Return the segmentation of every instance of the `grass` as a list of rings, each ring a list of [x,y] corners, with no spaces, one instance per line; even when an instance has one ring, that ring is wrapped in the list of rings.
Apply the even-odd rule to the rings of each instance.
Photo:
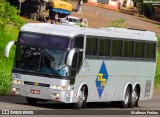
[[[158,46],[157,59],[157,63],[156,66],[157,64],[156,69],[155,82],[155,87],[160,87],[160,37],[158,37]]]
[[[9,58],[5,58],[4,55],[4,49],[7,43],[11,40],[16,40],[18,36],[18,28],[15,27],[11,25],[8,25],[4,28],[6,29],[0,29],[0,95],[7,95],[9,94],[10,86],[11,72],[14,59],[14,55],[15,47],[12,47],[11,51],[10,52],[10,56]]]
[[[116,19],[118,20],[114,20],[110,23],[110,27],[114,27],[123,28],[125,27],[125,19]]]

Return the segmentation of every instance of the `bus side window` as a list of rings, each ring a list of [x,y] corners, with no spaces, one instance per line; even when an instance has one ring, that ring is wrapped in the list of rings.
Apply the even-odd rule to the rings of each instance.
[[[88,39],[87,37],[86,46],[86,55],[97,56],[98,48],[98,38],[92,37],[94,38],[90,37]]]
[[[134,41],[124,41],[123,52],[123,57],[133,57],[134,43]]]
[[[145,44],[145,42],[136,42],[135,45],[135,58],[144,58]]]
[[[121,57],[122,55],[122,49],[123,41],[121,40],[112,40],[112,48],[111,52],[112,51],[111,55],[113,56],[111,57]]]
[[[99,42],[99,51],[98,55],[101,56],[110,56],[110,40],[108,39],[100,39]]]
[[[154,59],[156,54],[155,51],[155,46],[156,48],[155,43],[146,43],[146,47],[145,58],[150,58]]]
[[[82,36],[78,36],[80,37],[76,37],[73,41],[73,48],[79,48],[83,49],[84,41],[84,37]]]

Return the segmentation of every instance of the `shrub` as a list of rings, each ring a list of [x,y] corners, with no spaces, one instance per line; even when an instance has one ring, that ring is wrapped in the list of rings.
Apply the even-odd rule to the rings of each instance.
[[[18,11],[6,1],[4,0],[0,0],[0,27],[3,28],[7,25],[10,24],[14,25],[19,27],[24,24],[23,20],[21,20],[21,19],[17,14]]]
[[[158,37],[158,46],[157,59],[156,68],[155,81],[155,85],[158,86],[160,85],[160,37]]]
[[[9,42],[7,41],[14,40],[18,37],[18,29],[13,26],[5,26],[7,27],[3,30],[0,30],[0,54],[1,52],[0,57],[0,95],[8,95],[9,93],[10,86],[11,72],[12,67],[13,63],[14,59],[13,61],[14,55],[15,47],[12,48],[10,53],[10,57],[8,58],[4,58],[3,53],[4,53],[4,49],[6,45]]]
[[[143,0],[134,0],[135,3],[136,1],[136,5],[138,9],[139,14],[142,15],[146,16],[147,17],[152,17],[150,16],[154,15],[154,10],[155,10],[153,5],[150,3],[143,3]]]
[[[114,27],[123,28],[125,27],[124,22],[125,24],[125,20],[123,19],[119,19],[117,20],[113,20],[110,25],[110,27]]]
[[[12,48],[10,53],[10,57],[8,58],[4,58],[4,49],[6,45],[10,40],[14,40],[17,39],[18,35],[18,28],[25,23],[24,22],[17,14],[17,10],[14,7],[10,6],[10,4],[5,0],[0,0],[0,95],[8,95],[9,93],[10,86],[11,72],[12,67],[13,63],[14,59],[13,61],[14,55],[15,47]]]
[[[69,2],[70,2],[70,0],[64,0],[62,1]]]
[[[151,4],[143,4],[143,6],[144,16],[149,17],[153,16],[154,12],[154,6]]]

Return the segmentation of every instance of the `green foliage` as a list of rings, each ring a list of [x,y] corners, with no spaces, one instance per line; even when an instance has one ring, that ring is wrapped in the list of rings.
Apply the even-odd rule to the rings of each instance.
[[[4,49],[7,43],[11,40],[15,40],[17,38],[18,34],[18,29],[11,25],[12,26],[6,26],[4,30],[0,29],[0,43],[1,41],[0,46],[0,95],[5,95],[9,94],[10,83],[11,75],[11,71],[13,63],[14,59],[13,61],[14,55],[15,47],[12,48],[10,53],[10,57],[8,58],[4,58],[3,53],[4,53]]]
[[[76,23],[77,26],[82,27],[87,27],[87,24],[80,23]]]
[[[160,37],[158,37],[158,44],[159,54],[160,52]]]
[[[114,20],[110,23],[110,27],[114,27],[123,28],[125,27],[124,22],[125,24],[125,19],[117,19],[119,20]]]
[[[61,1],[70,2],[70,0],[69,0],[63,0]]]
[[[8,24],[11,24],[19,27],[24,24],[23,20],[21,20],[19,16],[17,14],[18,11],[5,0],[0,0],[0,27],[3,28]]]
[[[160,85],[160,37],[158,37],[158,47],[157,58],[156,71],[155,80],[155,84],[156,86]]]
[[[143,15],[147,17],[152,17],[150,16],[154,15],[154,8],[153,4],[149,3],[143,3],[143,0],[135,0],[135,1],[137,4],[138,11],[140,15]]]
[[[12,67],[13,63],[14,59],[13,61],[14,55],[15,47],[12,48],[10,53],[10,57],[8,58],[4,58],[4,50],[6,45],[10,40],[14,40],[17,39],[18,35],[18,28],[25,23],[24,22],[18,15],[17,17],[17,11],[14,7],[10,6],[10,4],[5,0],[0,0],[0,95],[8,95],[9,93],[10,86],[11,72]]]
[[[149,17],[151,17],[154,13],[154,6],[151,4],[143,4],[143,6],[144,16]]]

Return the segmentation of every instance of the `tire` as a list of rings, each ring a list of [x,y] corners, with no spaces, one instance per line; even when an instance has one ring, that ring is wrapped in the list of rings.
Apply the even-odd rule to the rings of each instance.
[[[33,98],[26,97],[26,99],[27,103],[31,105],[35,105],[36,104],[38,100]]]
[[[128,86],[125,92],[124,101],[119,102],[119,106],[122,108],[127,108],[129,104],[129,100],[131,96],[130,90]]]
[[[78,95],[78,100],[76,104],[75,102],[75,107],[76,109],[80,109],[84,107],[86,107],[87,94],[85,88],[85,86],[83,86],[80,91]]]
[[[129,103],[128,107],[130,108],[134,108],[132,107],[138,106],[139,96],[139,92],[137,87],[136,86],[131,94]]]

